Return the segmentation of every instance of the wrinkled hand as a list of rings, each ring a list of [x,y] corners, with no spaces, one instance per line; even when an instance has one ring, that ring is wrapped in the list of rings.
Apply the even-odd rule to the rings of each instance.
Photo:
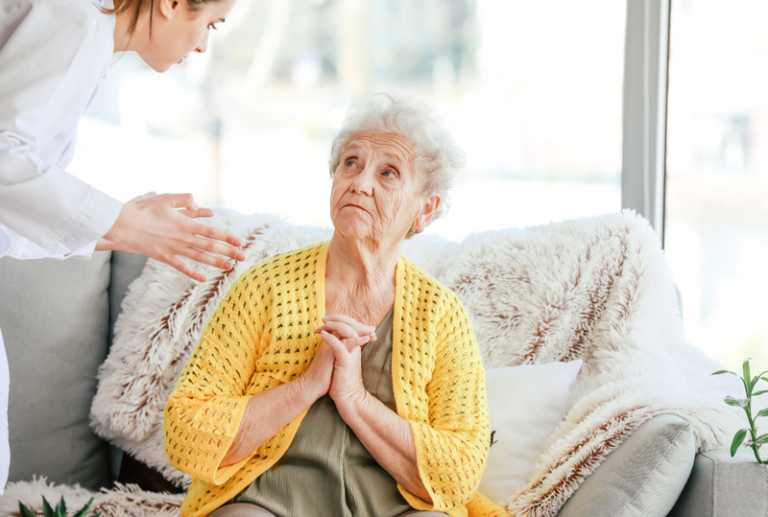
[[[169,194],[157,195],[151,193],[136,198],[124,204],[116,223],[98,244],[104,249],[129,249],[170,265],[191,278],[202,282],[206,281],[206,277],[176,257],[184,256],[197,262],[229,270],[234,266],[230,262],[214,255],[221,255],[236,260],[245,260],[245,255],[238,249],[242,244],[241,240],[228,232],[194,221],[197,217],[211,217],[214,213],[208,209],[198,207],[191,194]]]
[[[375,327],[361,323],[348,316],[340,314],[325,316],[322,320],[324,324],[316,330],[316,334],[325,331],[335,336],[350,350],[355,347],[363,346],[367,343],[376,340]]]
[[[365,397],[365,390],[362,379],[361,356],[362,346],[376,339],[375,328],[358,322],[350,317],[342,315],[332,315],[323,319],[324,325],[317,329],[324,341],[333,352],[334,359],[332,379],[328,392],[332,399],[338,404],[355,403]]]
[[[328,393],[331,383],[334,365],[334,356],[333,351],[327,343],[323,342],[319,348],[308,368],[299,378],[303,385],[314,401]]]

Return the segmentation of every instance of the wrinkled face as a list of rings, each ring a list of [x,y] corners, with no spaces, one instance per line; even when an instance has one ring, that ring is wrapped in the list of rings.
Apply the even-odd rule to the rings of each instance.
[[[412,227],[425,227],[439,204],[439,195],[423,195],[424,179],[414,165],[414,150],[410,141],[396,134],[367,131],[354,135],[342,152],[340,162],[334,174],[331,196],[331,217],[336,231],[345,237],[370,240],[379,244],[401,241]]]
[[[237,0],[218,0],[199,4],[195,10],[191,10],[186,0],[155,0],[155,9],[152,21],[152,37],[144,47],[138,51],[143,60],[156,71],[164,73],[172,64],[179,63],[192,52],[206,52],[210,30],[215,30],[217,23],[223,23],[235,4]]]

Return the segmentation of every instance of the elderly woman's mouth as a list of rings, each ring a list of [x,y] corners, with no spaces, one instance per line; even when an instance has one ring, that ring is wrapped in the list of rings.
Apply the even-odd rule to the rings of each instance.
[[[345,204],[344,208],[355,208],[360,210],[366,213],[368,213],[370,212],[366,209],[358,205],[350,204],[346,205]]]

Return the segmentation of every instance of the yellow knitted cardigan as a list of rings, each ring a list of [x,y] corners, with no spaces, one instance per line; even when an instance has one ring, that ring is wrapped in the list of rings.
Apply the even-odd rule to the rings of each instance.
[[[322,340],[315,332],[325,314],[325,267],[329,245],[325,243],[275,256],[252,267],[234,283],[211,318],[166,405],[164,427],[166,453],[172,465],[194,478],[182,507],[182,516],[203,517],[227,502],[278,461],[290,445],[306,412],[289,424],[247,458],[229,467],[219,467],[237,432],[251,395],[298,378],[308,366]],[[482,364],[471,323],[465,310],[454,294],[402,256],[397,263],[392,356],[393,385],[398,414],[409,421],[414,437],[420,476],[433,501],[432,506],[399,486],[400,492],[414,509],[441,511],[455,517],[509,515],[503,510],[476,492],[489,449],[489,422]]]

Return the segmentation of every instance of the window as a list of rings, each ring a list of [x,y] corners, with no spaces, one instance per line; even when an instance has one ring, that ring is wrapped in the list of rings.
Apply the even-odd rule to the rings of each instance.
[[[451,213],[427,230],[457,240],[474,231],[538,224],[568,218],[620,210],[621,126],[625,4],[614,0],[419,0],[241,0],[232,15],[210,38],[209,51],[161,75],[150,70],[133,54],[117,57],[82,125],[73,172],[123,201],[152,189],[158,192],[191,191],[203,205],[220,204],[246,212],[262,211],[283,214],[295,223],[329,225],[327,163],[330,143],[351,100],[389,87],[413,91],[432,101],[451,126],[459,144],[467,151],[467,171],[453,195]]]
[[[676,281],[682,292],[684,319],[689,340],[732,368],[737,368],[743,359],[751,357],[760,365],[768,365],[768,267],[768,128],[768,36],[763,23],[768,15],[768,4],[761,0],[736,0],[725,3],[711,0],[674,0],[672,4],[669,76],[666,219],[666,252]]]

